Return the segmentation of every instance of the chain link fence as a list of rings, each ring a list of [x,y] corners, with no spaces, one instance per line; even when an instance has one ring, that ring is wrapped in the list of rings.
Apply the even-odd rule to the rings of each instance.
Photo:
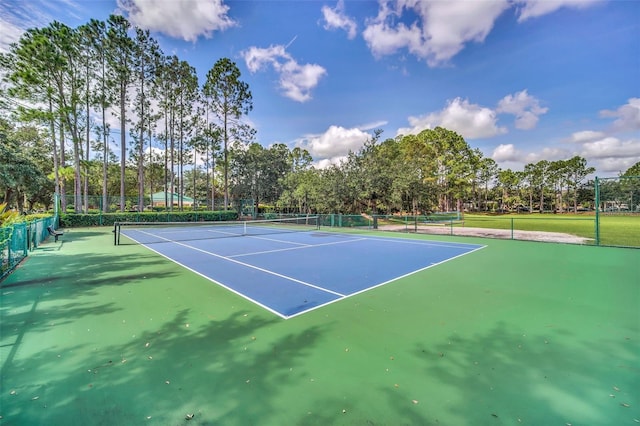
[[[24,258],[28,256],[29,251],[36,249],[49,235],[47,228],[51,226],[55,228],[57,218],[54,216],[31,221],[15,223],[0,227],[0,280],[10,273]]]
[[[613,178],[595,178],[595,185],[596,227],[595,238],[597,245],[635,247],[640,247],[640,176],[621,176]]]

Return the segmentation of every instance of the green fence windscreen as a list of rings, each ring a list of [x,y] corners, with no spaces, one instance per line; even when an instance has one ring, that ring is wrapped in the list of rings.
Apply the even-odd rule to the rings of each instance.
[[[48,237],[47,226],[55,226],[56,217],[49,217],[27,222],[16,223],[4,226],[0,226],[0,280],[12,271],[15,266],[27,256],[29,251],[38,247],[38,245]]]

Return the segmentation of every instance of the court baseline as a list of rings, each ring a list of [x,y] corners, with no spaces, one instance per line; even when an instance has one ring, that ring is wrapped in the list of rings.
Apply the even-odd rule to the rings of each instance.
[[[149,249],[255,303],[283,318],[290,318],[399,279],[475,251],[484,247],[479,245],[393,238],[365,237],[334,233],[306,232],[266,237],[262,236],[167,242],[145,245]]]

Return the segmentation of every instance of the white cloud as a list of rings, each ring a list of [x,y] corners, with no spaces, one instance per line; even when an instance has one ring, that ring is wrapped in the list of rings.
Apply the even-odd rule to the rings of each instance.
[[[322,66],[315,64],[300,64],[286,52],[286,47],[281,45],[273,45],[267,48],[260,48],[253,46],[241,53],[250,72],[254,73],[265,69],[266,67],[271,66],[279,75],[279,85],[286,97],[299,102],[305,102],[311,99],[311,90],[317,86],[321,78],[327,74],[326,70]]]
[[[297,145],[307,150],[318,164],[319,168],[321,165],[336,164],[347,156],[350,151],[356,151],[360,149],[366,141],[371,139],[371,135],[358,128],[345,128],[341,126],[331,125],[324,133],[316,135],[308,135],[298,141]]]
[[[520,161],[523,156],[522,152],[518,151],[513,144],[501,144],[495,148],[491,156],[491,158],[497,162],[516,161]]]
[[[526,154],[522,159],[522,163],[535,163],[539,161],[544,160],[553,161],[566,159],[571,157],[576,154],[568,150],[563,148],[551,147],[544,147],[541,151],[537,152],[531,152]]]
[[[275,69],[280,73],[280,86],[284,90],[285,96],[299,102],[305,102],[311,99],[311,90],[317,86],[321,78],[326,74],[326,70],[322,66],[315,64],[308,64],[300,65],[295,61],[291,60],[286,62],[280,67]]]
[[[511,114],[516,116],[515,127],[524,130],[529,130],[534,128],[538,122],[539,116],[546,113],[549,109],[540,106],[538,99],[528,94],[526,89],[511,95],[505,96],[498,104],[497,112]]]
[[[482,43],[490,32],[499,16],[507,10],[515,6],[517,10],[519,22],[553,12],[562,7],[581,8],[594,4],[597,0],[505,0],[483,1],[455,0],[439,1],[409,0],[379,0],[378,15],[367,20],[363,34],[365,41],[375,57],[394,54],[403,48],[418,58],[426,61],[429,66],[437,66],[446,64],[470,42]]]
[[[324,169],[328,168],[333,165],[338,165],[346,161],[347,160],[347,156],[338,156],[336,157],[335,157],[324,159],[318,161],[314,164],[317,169]]]
[[[4,53],[9,51],[10,45],[18,41],[26,29],[31,28],[44,27],[54,19],[45,12],[46,6],[37,2],[27,1],[14,2],[0,1],[0,39],[0,52]],[[71,1],[66,1],[64,6],[69,6],[70,10],[78,7]]]
[[[374,56],[379,57],[392,54],[405,47],[409,49],[411,53],[417,54],[418,58],[426,55],[418,52],[418,48],[422,45],[420,30],[416,24],[408,28],[403,24],[399,24],[394,27],[383,21],[378,22],[370,22],[362,34]]]
[[[19,27],[11,22],[7,21],[4,17],[0,16],[0,27],[2,27],[2,31],[0,31],[0,52],[8,52],[11,44],[18,41],[25,29]]]
[[[573,133],[567,140],[578,145],[575,155],[579,155],[588,160],[589,164],[594,165],[600,174],[623,172],[640,160],[640,139],[637,132],[640,128],[640,98],[630,98],[627,103],[614,110],[603,110],[599,112],[600,117],[614,119],[612,125],[605,131],[586,130]],[[632,132],[629,138],[627,132]]]
[[[586,158],[615,158],[636,157],[640,157],[640,139],[622,141],[615,137],[610,136],[599,140],[583,143],[580,155]]]
[[[616,175],[623,173],[640,160],[640,156],[636,157],[624,158],[608,158],[602,159],[597,162],[596,167],[599,173],[604,172],[611,174]]]
[[[542,160],[554,161],[569,158],[577,154],[563,148],[551,147],[543,147],[540,151],[530,152],[526,152],[518,148],[513,144],[500,144],[492,151],[491,158],[497,162],[501,168],[508,168],[522,170],[525,164],[532,163],[536,163]]]
[[[344,9],[344,0],[339,0],[335,8],[331,8],[328,6],[323,6],[321,10],[324,18],[324,28],[328,30],[337,29],[342,29],[346,31],[348,39],[355,39],[357,31],[357,26],[356,22],[345,14]]]
[[[567,140],[569,142],[576,143],[580,143],[587,142],[602,138],[606,135],[604,132],[587,130],[585,131],[574,132]]]
[[[559,9],[564,7],[571,8],[583,8],[588,7],[602,0],[519,0],[515,2],[518,12],[518,22],[523,22],[530,18],[534,18],[554,12]]]
[[[603,133],[591,131],[575,132],[570,140],[576,144],[575,148],[567,149],[560,147],[545,147],[538,151],[530,152],[525,152],[512,144],[501,144],[494,149],[491,157],[503,168],[507,167],[521,170],[525,164],[537,162],[541,160],[553,161],[567,159],[577,155],[586,159],[589,166],[594,166],[600,176],[604,176],[623,172],[640,160],[640,139],[621,140],[612,136],[607,136]]]
[[[571,155],[578,155],[586,159],[589,165],[595,166],[599,174],[616,174],[624,171],[640,160],[640,138],[637,131],[640,127],[640,98],[630,98],[627,103],[614,110],[603,110],[598,113],[600,117],[614,119],[612,124],[604,131],[586,130],[574,132],[564,140],[575,146]]]
[[[195,42],[201,35],[209,39],[214,31],[222,31],[236,25],[235,21],[228,17],[229,6],[225,5],[222,0],[131,0],[117,0],[118,7],[132,24],[144,29],[155,31],[188,41]]]
[[[424,60],[431,66],[444,64],[461,50],[467,42],[482,42],[491,30],[497,17],[510,6],[507,0],[491,1],[439,1],[431,2],[416,0],[405,0],[399,1],[381,0],[378,15],[374,18],[367,21],[363,36],[373,54],[377,57],[394,53],[399,50],[405,48],[411,53]],[[408,25],[400,21],[416,14],[418,18]]]
[[[570,152],[562,148],[546,147],[538,152],[525,152],[519,149],[513,144],[501,144],[495,148],[491,156],[496,162],[501,163],[507,162],[516,163],[523,165],[526,163],[535,163],[541,160],[547,160],[551,161],[568,158],[572,155]]]
[[[608,110],[604,110],[600,111],[600,117],[606,117],[617,118],[613,124],[614,131],[627,131],[640,130],[640,98],[630,98],[626,104],[614,111]]]
[[[423,130],[440,126],[457,132],[465,139],[487,138],[506,133],[506,128],[497,126],[497,117],[495,111],[490,109],[476,104],[472,104],[467,100],[456,98],[448,103],[448,104],[443,110],[416,117],[409,117],[409,123],[411,127],[398,129],[397,135],[417,134]]]
[[[290,57],[286,52],[285,46],[281,45],[273,45],[267,48],[260,48],[253,46],[248,49],[248,50],[241,52],[249,71],[253,73],[263,70],[266,65],[270,65],[277,66],[279,60],[283,58],[287,59]]]

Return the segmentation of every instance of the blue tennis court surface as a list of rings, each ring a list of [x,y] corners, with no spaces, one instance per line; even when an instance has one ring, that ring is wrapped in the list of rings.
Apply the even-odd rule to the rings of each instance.
[[[290,318],[472,252],[485,246],[480,245],[352,235],[318,231],[248,236],[237,238],[220,238],[183,241],[167,241],[155,244],[144,244],[149,232],[123,228],[122,234],[175,262],[284,318]]]

